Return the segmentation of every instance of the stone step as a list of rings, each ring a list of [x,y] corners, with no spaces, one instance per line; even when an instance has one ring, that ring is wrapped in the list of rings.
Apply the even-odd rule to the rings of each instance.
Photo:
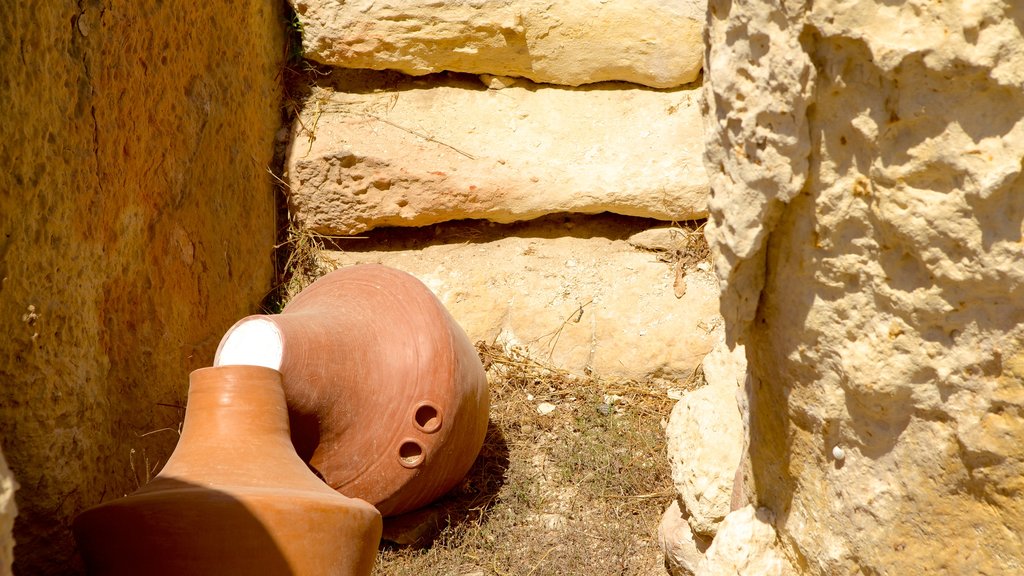
[[[393,73],[336,71],[307,100],[294,129],[287,167],[291,209],[301,227],[323,234],[352,235],[381,226],[422,226],[444,221],[467,218],[509,222],[562,212],[598,213],[607,212],[672,221],[695,219],[706,216],[707,180],[702,161],[703,146],[699,89],[659,91],[622,84],[604,84],[581,88],[555,88],[519,81],[503,89],[488,89],[475,76],[443,75],[417,79]]]
[[[414,274],[435,292],[472,340],[520,347],[532,358],[551,367],[600,377],[642,380],[657,378],[673,381],[686,379],[721,335],[717,281],[711,273],[689,264],[678,282],[674,264],[665,261],[672,253],[647,251],[633,246],[629,239],[656,223],[649,220],[614,216],[556,215],[507,227],[481,222],[459,222],[437,225],[425,230],[379,230],[363,239],[340,239],[343,249],[323,254],[335,267],[377,262]]]
[[[359,0],[340,2],[324,0],[292,0],[302,27],[305,57],[332,66],[380,70],[389,69],[415,75],[449,71],[524,77],[537,82],[574,85],[613,80],[632,82],[659,88],[676,87],[696,80],[702,64],[705,2],[696,0],[611,2],[588,0],[524,0],[445,2]]]

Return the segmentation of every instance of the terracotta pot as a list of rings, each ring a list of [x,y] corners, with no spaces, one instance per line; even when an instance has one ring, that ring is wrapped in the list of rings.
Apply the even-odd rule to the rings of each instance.
[[[192,373],[188,405],[179,443],[162,471],[152,481],[128,497],[107,502],[82,513],[74,520],[73,529],[90,575],[187,575],[262,574],[287,575],[368,575],[372,569],[381,532],[379,512],[365,502],[340,495],[317,478],[296,454],[289,439],[287,412],[279,372],[263,367],[232,366],[200,369]]]
[[[461,480],[471,467],[483,443],[487,427],[489,398],[485,374],[477,353],[465,334],[430,290],[411,275],[378,264],[342,268],[317,280],[293,299],[280,314],[244,318],[227,332],[219,347],[215,364],[257,364],[279,369],[284,375],[284,386],[291,417],[293,440],[299,453],[329,485],[348,496],[361,498],[376,506],[385,516],[409,511],[437,499]]]

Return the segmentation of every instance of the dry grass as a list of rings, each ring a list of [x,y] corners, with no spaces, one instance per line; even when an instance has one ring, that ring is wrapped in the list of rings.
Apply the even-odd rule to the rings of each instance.
[[[704,234],[706,221],[699,224],[695,223],[684,227],[674,222],[670,236],[671,242],[666,251],[661,251],[658,256],[659,260],[672,265],[675,274],[674,291],[677,298],[683,297],[686,291],[685,276],[704,265],[708,271],[713,264],[710,248]]]
[[[326,263],[323,256],[325,238],[301,227],[293,224],[289,232],[287,250],[282,251],[287,255],[283,268],[286,273],[280,276],[280,283],[278,287],[282,303],[286,303],[317,279],[335,268]],[[278,251],[283,247],[279,246]]]
[[[712,259],[710,249],[704,234],[706,221],[685,226],[674,225],[673,246],[669,251],[659,255],[659,260],[674,264],[683,269],[689,271],[696,268],[698,264],[703,263],[711,264]]]
[[[492,398],[490,430],[480,457],[465,481],[434,508],[444,526],[432,541],[412,547],[382,547],[375,575],[558,575],[663,574],[656,543],[657,522],[674,495],[665,451],[663,428],[674,401],[660,385],[631,382],[614,382],[578,377],[547,368],[516,351],[482,344],[477,346],[487,369]],[[555,408],[544,415],[537,408],[546,402]]]

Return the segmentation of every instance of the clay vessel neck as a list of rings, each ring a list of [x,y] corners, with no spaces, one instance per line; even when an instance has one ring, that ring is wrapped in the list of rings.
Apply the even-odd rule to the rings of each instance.
[[[232,366],[219,368],[206,368],[195,371],[191,377],[188,405],[182,431],[182,441],[203,441],[213,436],[238,435],[239,440],[255,443],[288,435],[288,417],[280,374],[273,370],[247,366]]]
[[[271,485],[275,474],[267,472],[269,466],[279,473],[285,470],[301,471],[296,481],[315,491],[329,490],[319,479],[308,473],[308,469],[295,452],[290,440],[288,414],[281,382],[281,374],[275,370],[256,366],[223,366],[197,370],[191,374],[188,405],[178,446],[157,478],[140,491],[159,489],[161,478],[191,481],[201,484]]]

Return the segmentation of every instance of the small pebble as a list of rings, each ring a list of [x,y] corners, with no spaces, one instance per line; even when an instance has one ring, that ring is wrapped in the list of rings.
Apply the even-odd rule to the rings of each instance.
[[[835,460],[839,461],[843,461],[845,457],[845,453],[843,449],[837,445],[832,448],[832,454]]]
[[[556,409],[556,405],[549,403],[545,402],[538,405],[537,410],[539,414],[544,415],[550,414],[552,412]]]

